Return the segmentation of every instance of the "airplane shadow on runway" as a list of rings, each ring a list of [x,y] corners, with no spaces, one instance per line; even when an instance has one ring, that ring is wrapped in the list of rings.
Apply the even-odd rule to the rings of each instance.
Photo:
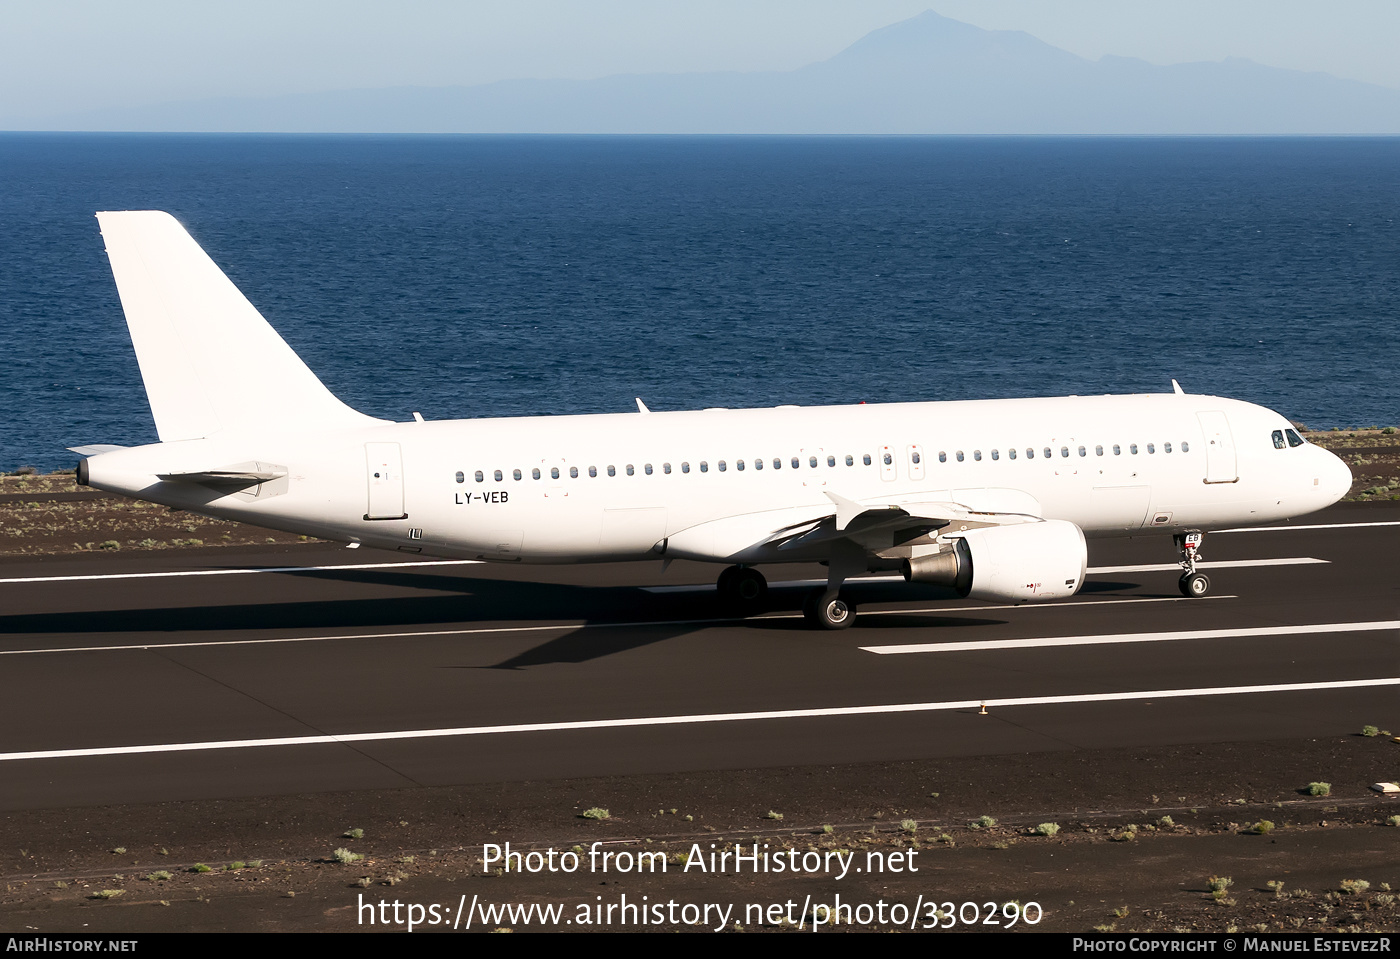
[[[561,620],[564,632],[497,663],[473,668],[516,669],[548,664],[585,662],[668,640],[720,624],[771,632],[808,631],[799,611],[807,589],[774,588],[761,610],[749,617],[726,616],[713,590],[655,593],[639,587],[549,583],[430,572],[323,568],[274,574],[324,582],[327,598],[296,602],[259,603],[258,576],[229,582],[230,603],[215,605],[0,615],[0,634],[53,634],[200,633],[202,641],[246,639],[245,632],[322,631],[354,630],[346,639],[375,630],[407,632],[539,625]],[[930,610],[859,616],[855,629],[918,628],[960,630],[1005,623],[999,616],[968,616],[964,607],[956,617]],[[850,584],[848,593],[857,605],[948,601],[952,594],[939,588],[897,583]],[[446,594],[356,598],[355,586],[373,585]],[[1095,582],[1085,585],[1085,593],[1133,589],[1135,584]],[[160,589],[178,589],[165,580]]]

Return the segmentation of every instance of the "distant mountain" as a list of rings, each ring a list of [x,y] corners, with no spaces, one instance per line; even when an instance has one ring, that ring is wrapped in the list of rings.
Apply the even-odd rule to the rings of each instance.
[[[435,133],[1147,134],[1400,135],[1400,91],[1322,74],[1272,68],[1243,59],[1161,66],[1118,56],[1089,61],[1018,31],[988,31],[929,12],[872,32],[830,59],[788,72],[622,75],[593,80],[514,80],[470,87],[366,89],[264,98],[230,98],[149,105],[60,117],[31,129],[163,131]]]

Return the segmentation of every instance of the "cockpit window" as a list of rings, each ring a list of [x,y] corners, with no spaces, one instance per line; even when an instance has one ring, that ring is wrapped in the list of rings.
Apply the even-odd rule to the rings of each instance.
[[[1287,436],[1289,447],[1297,447],[1303,445],[1305,441],[1292,429],[1286,429],[1285,432]]]
[[[1273,446],[1277,449],[1285,449],[1285,441],[1283,431],[1279,430],[1274,430],[1272,433]]]

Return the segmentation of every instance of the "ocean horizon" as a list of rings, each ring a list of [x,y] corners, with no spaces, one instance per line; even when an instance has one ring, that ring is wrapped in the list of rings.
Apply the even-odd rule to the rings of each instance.
[[[0,381],[8,414],[0,428],[0,469],[72,467],[71,445],[154,443],[156,435],[93,213],[110,209],[161,209],[173,213],[335,394],[363,412],[396,420],[631,411],[638,395],[654,410],[1170,391],[1173,377],[1189,392],[1230,396],[1271,407],[1314,429],[1400,423],[1393,381],[1400,354],[1400,138],[463,136],[1,134],[0,335],[10,370]]]

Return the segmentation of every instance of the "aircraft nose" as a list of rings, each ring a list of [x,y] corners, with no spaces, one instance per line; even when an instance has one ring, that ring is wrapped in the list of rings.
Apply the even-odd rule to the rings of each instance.
[[[1351,470],[1343,460],[1329,451],[1322,450],[1325,460],[1320,466],[1319,486],[1330,502],[1337,502],[1350,492],[1353,480]]]

